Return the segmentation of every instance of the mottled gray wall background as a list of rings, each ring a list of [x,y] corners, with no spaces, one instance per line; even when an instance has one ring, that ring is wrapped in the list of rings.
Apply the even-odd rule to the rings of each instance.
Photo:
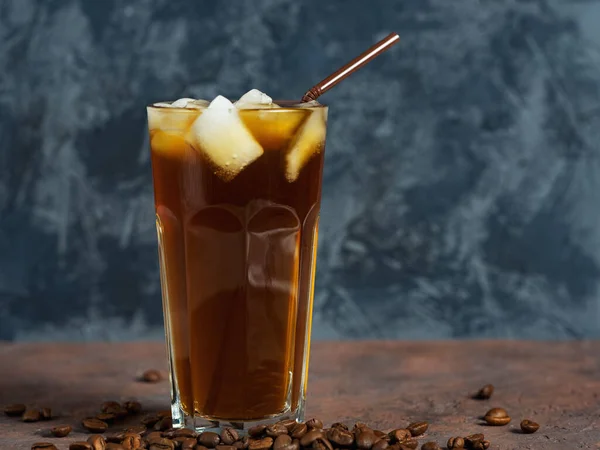
[[[255,0],[233,1],[149,0],[0,0],[0,339],[135,339],[162,336],[162,322],[145,111],[148,102],[188,96],[211,98],[219,93],[234,97],[255,86],[277,98],[299,97],[307,88],[390,31],[399,31],[403,43],[323,97],[331,106],[325,178],[315,319],[316,337],[434,338],[477,337],[566,338],[600,336],[600,0],[349,0],[339,1]]]

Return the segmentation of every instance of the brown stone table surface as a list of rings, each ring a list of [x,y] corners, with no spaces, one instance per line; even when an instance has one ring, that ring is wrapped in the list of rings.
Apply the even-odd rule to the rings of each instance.
[[[385,430],[419,420],[430,421],[430,429],[420,442],[435,440],[443,444],[451,436],[482,432],[492,442],[492,449],[561,449],[600,448],[600,342],[440,341],[429,342],[349,341],[349,342],[315,342],[311,354],[307,416],[319,416],[327,424],[336,421],[352,422],[361,421]],[[23,344],[0,343],[0,406],[16,402],[51,407],[58,417],[48,422],[26,423],[2,415],[0,419],[0,450],[29,449],[32,443],[45,440],[55,442],[59,449],[67,449],[70,442],[85,436],[79,425],[80,418],[96,413],[102,401],[136,399],[142,402],[147,412],[168,408],[168,381],[152,384],[141,383],[135,380],[147,368],[167,369],[164,344],[152,343]],[[483,426],[478,418],[495,405],[506,408],[514,420],[506,427]],[[47,438],[49,427],[60,424],[72,424],[76,430],[68,438]],[[470,395],[485,383],[493,383],[497,390],[490,401],[472,400]],[[521,418],[531,418],[542,425],[537,434],[525,435],[518,432]]]

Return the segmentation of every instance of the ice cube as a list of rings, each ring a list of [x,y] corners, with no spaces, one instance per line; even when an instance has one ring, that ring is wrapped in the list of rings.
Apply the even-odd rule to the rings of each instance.
[[[176,108],[186,108],[188,105],[188,103],[191,103],[195,101],[195,99],[189,98],[182,98],[177,100],[172,103],[171,107]]]
[[[325,143],[326,131],[326,123],[327,117],[325,108],[319,108],[312,111],[310,116],[299,130],[291,144],[286,157],[286,177],[289,182],[295,181],[298,177],[302,168],[313,156],[321,151]]]
[[[156,102],[153,106],[165,108],[180,108],[202,109],[207,108],[210,102],[206,100],[187,98],[182,98],[172,102]]]
[[[194,100],[187,103],[186,108],[197,109],[204,109],[208,107],[210,103],[209,101],[200,99],[196,99],[198,100]]]
[[[248,109],[271,108],[277,108],[279,105],[274,104],[271,97],[260,91],[256,89],[252,89],[242,96],[234,105],[239,109]]]
[[[272,103],[272,98],[260,91],[256,89],[252,89],[245,94],[239,99],[237,103],[244,103],[263,104],[268,105]]]
[[[209,108],[213,109],[230,110],[235,108],[232,102],[223,96],[219,95],[209,104]]]
[[[248,130],[240,118],[234,105],[225,97],[217,96],[192,125],[189,134],[188,139],[196,149],[204,154],[217,168],[217,173],[224,181],[230,181],[251,163],[263,154],[263,149]]]

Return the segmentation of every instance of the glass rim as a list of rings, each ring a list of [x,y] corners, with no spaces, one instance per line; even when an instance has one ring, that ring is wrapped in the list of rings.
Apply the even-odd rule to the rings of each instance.
[[[275,112],[279,112],[303,110],[307,110],[328,109],[329,105],[318,102],[318,105],[308,106],[293,106],[298,105],[302,103],[297,100],[273,100],[273,103],[277,104],[280,108],[242,108],[236,110],[241,111],[260,111],[264,112],[268,111]],[[169,102],[156,102],[146,106],[149,109],[153,109],[162,111],[185,112],[201,111],[207,108],[189,108],[181,107],[179,108],[160,105],[159,103],[172,103],[173,101]]]

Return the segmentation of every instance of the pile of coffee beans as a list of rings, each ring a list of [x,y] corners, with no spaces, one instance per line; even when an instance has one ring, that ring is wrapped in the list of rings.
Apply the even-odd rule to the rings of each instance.
[[[409,424],[406,428],[397,429],[387,432],[372,429],[363,423],[357,423],[351,428],[339,422],[326,429],[320,419],[311,419],[305,422],[286,420],[270,425],[259,425],[249,429],[247,436],[241,436],[234,428],[225,428],[219,433],[208,431],[198,434],[188,429],[165,428],[165,419],[170,419],[166,411],[155,415],[145,416],[142,420],[143,426],[126,428],[124,431],[105,435],[93,434],[85,441],[74,442],[69,445],[68,450],[134,450],[138,449],[161,450],[297,450],[305,449],[328,450],[343,448],[361,450],[395,450],[418,449],[419,443],[415,438],[424,434],[428,427],[427,422],[417,422]],[[96,418],[83,419],[82,425],[90,431],[105,431]],[[33,445],[31,450],[58,450],[53,443],[41,442]],[[70,426],[52,428],[52,434],[57,437],[69,435]],[[432,450],[440,447],[434,447],[430,441],[421,448]]]
[[[414,450],[419,448],[419,441],[428,430],[429,424],[423,421],[414,422],[389,431],[374,429],[363,423],[355,423],[351,428],[340,421],[325,427],[322,421],[315,418],[302,422],[286,420],[270,425],[258,425],[248,429],[248,436],[241,436],[234,428],[224,428],[219,434],[207,431],[199,434],[189,429],[174,429],[172,425],[171,412],[167,410],[145,415],[139,419],[141,425],[125,427],[121,425],[120,432],[106,433],[112,425],[142,412],[142,405],[136,401],[119,402],[108,401],[101,404],[97,415],[81,419],[81,427],[91,434],[87,440],[69,443],[69,450],[236,450]],[[450,450],[487,450],[491,444],[481,432],[472,435],[449,437],[445,447]],[[14,404],[5,406],[4,411],[7,416],[20,417],[24,421],[50,420],[52,416],[50,408],[29,408],[23,404]],[[506,425],[512,420],[505,409],[497,407],[489,410],[483,417],[486,424],[496,426]],[[59,425],[49,429],[48,434],[57,438],[64,438],[72,432],[72,425]],[[525,418],[519,425],[524,434],[535,433],[539,428],[538,424]],[[473,398],[489,401],[494,391],[493,385],[485,385]],[[31,450],[59,450],[53,442],[40,442],[32,445]],[[442,450],[442,446],[433,440],[421,443],[420,450]]]

